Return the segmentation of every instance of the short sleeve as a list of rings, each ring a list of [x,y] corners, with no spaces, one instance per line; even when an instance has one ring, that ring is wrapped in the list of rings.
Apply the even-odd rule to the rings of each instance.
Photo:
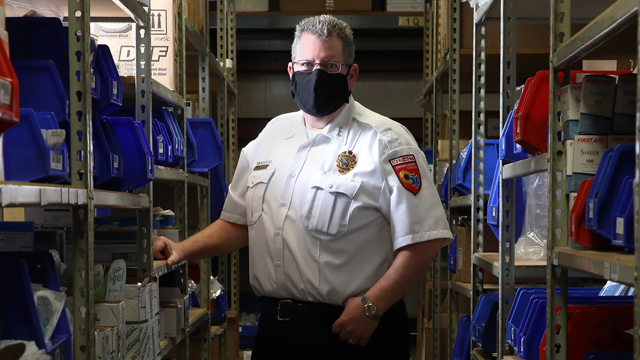
[[[390,225],[394,251],[408,245],[430,240],[444,238],[453,239],[447,219],[436,189],[428,170],[426,158],[421,150],[414,146],[402,146],[386,153],[381,159],[381,164],[384,182],[380,196],[379,209],[389,221]]]
[[[225,221],[242,225],[247,225],[245,200],[247,189],[247,179],[250,172],[249,163],[244,150],[242,151],[231,183],[229,189],[220,218]]]

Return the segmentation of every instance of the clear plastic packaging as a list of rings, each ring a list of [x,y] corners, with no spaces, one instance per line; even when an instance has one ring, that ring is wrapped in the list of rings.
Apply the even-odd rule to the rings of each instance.
[[[52,360],[51,356],[47,355],[45,351],[38,348],[34,341],[29,341],[7,340],[0,340],[0,349],[6,348],[10,346],[14,346],[17,344],[25,344],[25,349],[23,355],[18,359],[23,360]],[[6,360],[3,357],[2,360]]]
[[[47,342],[51,339],[53,333],[64,307],[66,296],[64,293],[50,290],[45,288],[38,284],[32,284],[32,286],[36,308],[44,337],[44,341]]]
[[[549,207],[548,188],[548,173],[541,173],[528,176],[523,178],[523,185],[525,189],[525,195],[526,203],[523,233],[516,243],[515,250],[516,258],[526,260],[541,260],[546,259],[547,255],[548,211]]]

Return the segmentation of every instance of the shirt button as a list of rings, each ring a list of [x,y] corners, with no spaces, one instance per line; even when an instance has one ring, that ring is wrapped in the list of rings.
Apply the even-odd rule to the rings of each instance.
[[[275,236],[280,236],[280,232],[278,231],[276,231],[275,234]]]
[[[331,188],[329,189],[333,188],[333,184],[328,184],[328,188]]]
[[[283,201],[279,204],[284,207],[285,205],[286,207],[286,202],[284,201]]]
[[[291,172],[290,174],[290,178],[291,176],[292,178],[296,176],[296,173],[295,172]]]
[[[279,262],[277,262],[275,263],[276,267],[280,268],[281,267],[281,263]]]

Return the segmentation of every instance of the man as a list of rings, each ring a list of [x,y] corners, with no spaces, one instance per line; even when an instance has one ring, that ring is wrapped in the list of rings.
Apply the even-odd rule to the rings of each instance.
[[[226,254],[249,244],[251,285],[257,294],[265,297],[253,353],[253,359],[406,359],[411,356],[408,316],[402,298],[426,272],[437,251],[451,240],[451,234],[435,188],[428,174],[426,159],[410,133],[399,124],[363,107],[350,96],[359,72],[358,65],[354,63],[353,33],[346,23],[326,14],[303,20],[296,28],[291,61],[288,66],[292,97],[302,111],[278,116],[270,122],[258,137],[243,150],[220,219],[198,234],[178,244],[159,237],[154,240],[154,254],[159,258],[168,258],[168,263]]]

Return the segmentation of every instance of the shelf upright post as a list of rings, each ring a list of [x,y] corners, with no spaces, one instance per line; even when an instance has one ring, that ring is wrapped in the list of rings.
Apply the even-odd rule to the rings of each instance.
[[[69,39],[70,101],[71,139],[70,150],[71,184],[86,189],[86,205],[72,206],[73,228],[73,281],[74,307],[73,311],[74,321],[73,358],[77,360],[86,360],[95,359],[94,331],[95,327],[94,286],[94,216],[93,169],[91,160],[93,156],[92,140],[92,120],[90,68],[90,0],[75,1],[68,0],[69,24]]]
[[[637,135],[640,134],[640,102],[637,97],[636,102],[636,161],[634,201],[634,227],[635,245],[636,249],[640,249],[640,137]],[[634,293],[634,359],[640,359],[640,294]],[[640,251],[635,251],[635,288],[640,290]],[[640,36],[640,32],[638,32],[637,46],[636,47],[638,59],[640,59]],[[640,20],[640,12],[638,12],[638,17]],[[638,26],[640,29],[640,21],[638,21]],[[640,89],[640,83],[637,88]],[[639,96],[640,92],[636,92]]]
[[[423,98],[425,102],[430,101],[431,96],[428,94],[430,89],[426,88],[426,85],[433,73],[433,60],[432,58],[434,53],[432,47],[433,42],[432,33],[432,20],[433,12],[429,10],[431,5],[425,0],[425,10],[423,34],[424,47],[423,52],[423,84],[425,85],[423,93]],[[420,294],[420,305],[422,317],[418,319],[418,339],[417,344],[421,348],[417,349],[419,360],[425,360],[426,340],[426,326],[431,309],[426,307],[426,291],[430,276],[426,275],[423,278]],[[435,134],[433,110],[429,113],[426,109],[423,114],[423,148],[433,148],[432,180],[437,186],[437,157],[436,150],[437,139],[434,139]]]
[[[498,359],[502,359],[506,355],[512,354],[513,350],[506,340],[506,322],[515,294],[515,245],[516,241],[515,226],[515,179],[501,180],[500,189],[501,200],[500,229],[500,252],[499,265],[500,269],[499,284],[498,339]],[[501,40],[500,59],[500,124],[502,129],[510,113],[514,108],[516,93],[516,55],[517,51],[516,30],[517,19],[516,14],[516,0],[501,0],[500,15]],[[503,164],[501,160],[501,170]]]
[[[432,360],[440,360],[440,356],[441,352],[440,348],[441,308],[441,293],[442,271],[442,257],[446,250],[440,249],[433,262],[432,269],[432,285],[433,289],[432,294],[432,304],[433,310],[432,325]],[[436,129],[441,129],[443,120],[443,95],[440,80],[435,79],[434,84],[434,94],[435,112],[438,125]]]
[[[482,253],[484,242],[484,194],[485,178],[484,174],[485,162],[484,150],[485,140],[486,80],[486,26],[484,20],[478,23],[474,23],[474,32],[473,65],[472,94],[473,110],[472,117],[473,121],[472,136],[472,142],[473,146],[472,153],[473,172],[472,181],[471,238],[472,260],[475,253]],[[471,272],[470,311],[473,315],[478,298],[483,292],[484,269],[472,263]],[[474,12],[478,9],[477,3]],[[473,345],[470,350],[473,351]]]
[[[151,47],[150,14],[148,11],[143,23],[136,23],[136,74],[135,85],[136,119],[144,125],[145,135],[149,143],[152,144],[153,137],[152,122],[152,107],[150,85],[151,81]],[[149,207],[137,210],[138,268],[138,275],[148,274],[153,271],[153,215],[152,211],[153,207],[153,182],[151,182],[138,192],[149,195]]]
[[[460,64],[460,56],[459,52],[460,46],[460,0],[450,0],[450,8],[449,12],[450,16],[448,20],[449,28],[449,84],[448,88],[449,106],[450,113],[449,117],[450,159],[456,159],[459,151],[459,128],[460,118],[459,114]],[[448,262],[447,260],[448,288],[448,305],[449,309],[448,324],[448,358],[452,358],[453,346],[457,334],[458,320],[458,292],[452,290],[453,273],[448,270]],[[451,229],[454,232],[459,224],[460,209],[450,209],[450,216],[449,220]],[[450,198],[452,200],[452,187],[449,186]],[[453,184],[453,182],[450,176],[450,184]],[[450,250],[452,245],[447,246]]]
[[[562,86],[570,82],[570,67],[555,68],[551,55],[550,60],[549,99],[549,171],[549,223],[547,247],[547,319],[546,323],[547,331],[547,359],[558,359],[565,360],[567,356],[566,338],[567,320],[566,306],[567,302],[567,285],[568,269],[557,266],[557,260],[554,256],[554,248],[560,246],[568,246],[568,200],[566,176],[565,171],[567,162],[561,138],[557,135],[562,131],[562,124],[559,116],[561,107],[556,95],[560,92]],[[552,55],[571,37],[571,0],[562,1],[551,0],[550,36],[550,50]],[[555,312],[557,307],[561,307],[559,313]]]

